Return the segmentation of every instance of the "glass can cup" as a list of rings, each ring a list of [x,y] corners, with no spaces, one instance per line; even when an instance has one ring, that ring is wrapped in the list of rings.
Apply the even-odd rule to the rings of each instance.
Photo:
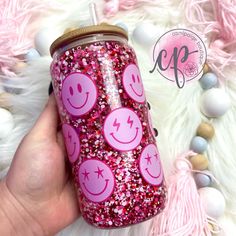
[[[134,50],[128,45],[126,32],[117,26],[107,25],[98,25],[78,29],[63,35],[52,44],[50,49],[53,60],[51,66],[52,82],[62,125],[62,130],[69,160],[71,164],[73,176],[78,198],[79,207],[83,217],[88,223],[101,228],[110,228],[123,227],[142,222],[153,217],[162,211],[165,205],[166,195],[166,190],[163,172],[157,147],[143,85]]]

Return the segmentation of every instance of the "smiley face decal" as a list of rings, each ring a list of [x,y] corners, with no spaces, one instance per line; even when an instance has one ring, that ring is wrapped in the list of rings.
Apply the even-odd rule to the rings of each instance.
[[[113,110],[106,118],[104,123],[103,130],[104,136],[109,145],[118,150],[123,151],[128,151],[133,149],[137,147],[141,141],[143,132],[141,122],[139,118],[136,113],[132,110],[128,108],[120,108]]]
[[[140,73],[138,67],[134,64],[129,64],[125,69],[123,73],[122,81],[124,88],[126,92],[129,96],[131,98],[137,102],[140,103],[144,103],[145,101],[145,97],[144,88],[142,82]]]
[[[139,161],[139,166],[142,177],[146,180],[145,181],[152,185],[156,186],[161,184],[163,180],[163,173],[161,165],[158,151],[156,145],[152,144],[148,144],[143,150],[140,156]]]
[[[67,76],[63,82],[62,89],[62,101],[64,106],[68,112],[72,115],[76,116],[80,116],[85,114],[89,112],[93,107],[94,106],[97,99],[97,91],[96,86],[93,80],[86,75],[81,73],[73,73],[68,76]]]
[[[80,143],[79,138],[74,128],[71,126],[67,124],[63,124],[62,129],[65,142],[67,151],[68,157],[71,163],[75,162],[77,159],[79,155],[80,151]]]
[[[113,174],[110,168],[103,162],[99,160],[92,159],[88,159],[81,163],[81,164],[78,171],[79,178],[79,182],[81,189],[83,193],[87,199],[93,202],[101,202],[105,200],[113,193],[115,185],[115,179]]]

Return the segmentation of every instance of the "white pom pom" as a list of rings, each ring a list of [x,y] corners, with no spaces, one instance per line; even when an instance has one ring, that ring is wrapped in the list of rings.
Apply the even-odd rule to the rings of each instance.
[[[2,108],[0,108],[0,139],[3,139],[7,137],[11,132],[14,126],[14,122],[12,114],[7,110]]]
[[[41,30],[35,35],[35,37],[34,41],[36,50],[38,51],[41,56],[45,56],[50,55],[49,49],[54,40],[58,38],[62,34],[61,31],[54,29],[50,28],[46,28]]]
[[[159,34],[158,29],[158,27],[150,23],[144,22],[142,22],[137,25],[133,32],[133,38],[135,42],[142,46],[147,47],[145,48],[150,47],[154,45],[158,39]]]

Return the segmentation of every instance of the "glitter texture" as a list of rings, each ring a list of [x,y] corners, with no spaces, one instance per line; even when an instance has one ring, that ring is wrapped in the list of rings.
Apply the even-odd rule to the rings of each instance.
[[[53,80],[54,94],[55,94],[62,123],[67,124],[73,127],[77,133],[80,141],[80,153],[76,161],[72,163],[72,170],[77,191],[80,210],[85,220],[95,226],[102,228],[109,228],[122,227],[142,222],[154,216],[162,211],[164,207],[166,198],[166,190],[164,178],[160,185],[156,186],[150,184],[143,178],[139,168],[140,155],[145,147],[150,144],[155,144],[155,138],[150,128],[147,102],[140,103],[131,98],[127,93],[122,82],[123,74],[126,67],[131,64],[137,65],[137,60],[133,49],[123,42],[109,40],[89,43],[68,49],[60,54],[55,53],[51,67],[51,72]],[[104,123],[106,118],[112,111],[121,107],[128,108],[132,110],[139,118],[142,132],[142,136],[138,146],[131,150],[125,151],[120,151],[109,145],[104,136],[103,129]],[[68,75],[79,72],[91,78],[96,85],[97,93],[97,97],[96,102],[92,109],[86,114],[79,116],[74,116],[67,112],[62,100],[62,90],[63,82]],[[82,163],[89,160],[97,160],[101,162],[101,166],[94,166],[95,170],[93,176],[100,181],[105,177],[107,171],[108,175],[112,176],[109,171],[114,175],[114,188],[109,189],[109,197],[102,201],[98,200],[96,202],[92,201],[83,193],[83,189],[80,185],[79,176],[79,169]],[[80,170],[85,182],[92,178],[92,174],[88,170]],[[131,128],[133,124],[132,119],[128,117],[128,124]],[[119,127],[118,120],[113,125],[118,131]],[[147,164],[151,164],[151,159],[149,159]],[[107,170],[101,168],[104,166]],[[134,83],[136,78],[133,78]]]

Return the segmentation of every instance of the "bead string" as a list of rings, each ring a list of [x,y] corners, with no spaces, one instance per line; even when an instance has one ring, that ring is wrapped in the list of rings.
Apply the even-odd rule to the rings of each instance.
[[[201,198],[204,204],[210,203],[206,196],[211,194],[211,198],[215,194],[215,201],[219,201],[218,209],[211,209],[206,205],[205,208],[206,212],[210,217],[210,219],[218,218],[223,215],[225,206],[225,200],[222,193],[216,189],[212,191],[212,183],[214,182],[219,185],[218,181],[208,169],[209,161],[205,155],[203,154],[206,150],[208,145],[208,141],[214,137],[215,131],[213,126],[208,122],[203,121],[198,127],[196,131],[196,136],[194,136],[190,144],[190,149],[198,154],[189,157],[189,161],[190,161],[193,167],[194,177]],[[218,82],[217,76],[212,72],[207,64],[204,65],[203,75],[199,81],[200,84],[205,94],[209,94],[212,96],[203,96],[201,107],[201,111],[206,117],[210,119],[219,117],[225,114],[230,106],[228,95],[223,93],[219,88],[214,88],[217,86]],[[210,99],[217,98],[212,95],[218,96],[214,93],[215,91],[220,92],[225,95],[223,97],[221,96],[223,107],[216,107],[218,105],[210,102],[206,99]],[[212,223],[208,223],[212,233],[220,233],[220,227]],[[216,207],[215,203],[213,207]],[[203,201],[206,200],[206,202]]]

